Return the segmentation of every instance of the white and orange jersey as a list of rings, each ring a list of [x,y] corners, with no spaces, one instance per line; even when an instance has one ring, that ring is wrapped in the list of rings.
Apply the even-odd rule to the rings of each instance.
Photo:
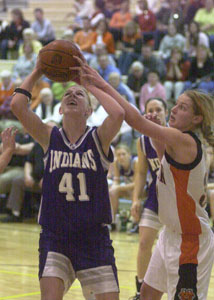
[[[208,214],[205,209],[206,201],[206,184],[207,174],[204,151],[203,151],[201,143],[194,133],[188,132],[195,140],[197,144],[197,157],[191,164],[181,164],[174,161],[166,152],[161,162],[161,167],[159,171],[157,183],[157,190],[159,209],[158,213],[160,221],[170,229],[180,234],[187,235],[199,235],[210,230]]]

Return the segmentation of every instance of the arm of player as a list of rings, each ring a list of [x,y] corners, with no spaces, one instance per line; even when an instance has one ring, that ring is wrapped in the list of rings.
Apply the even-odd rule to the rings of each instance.
[[[17,143],[16,146],[16,148],[14,154],[19,155],[23,155],[21,156],[28,155],[33,148],[34,144],[33,142],[29,142],[31,143],[24,144],[22,145]]]
[[[109,147],[113,139],[119,131],[119,130],[124,119],[125,115],[124,109],[109,95],[102,90],[102,87],[98,87],[94,82],[101,76],[85,62],[75,56],[81,66],[79,67],[70,68],[73,70],[75,69],[79,72],[81,85],[85,87],[90,93],[92,93],[104,108],[108,114],[108,117],[104,121],[97,131],[104,151],[107,156]]]
[[[119,131],[125,116],[125,113],[122,107],[115,102],[110,96],[106,94],[101,90],[95,87],[91,87],[89,90],[98,100],[102,105],[108,114],[108,117],[103,121],[102,125],[98,128],[97,132],[102,145],[104,151],[107,156],[108,153],[110,144]]]
[[[148,169],[148,164],[145,156],[142,150],[141,151],[140,139],[138,139],[137,144],[138,161],[137,164],[136,173],[134,179],[134,184],[133,197],[132,201],[131,213],[136,222],[138,222],[140,218],[141,210],[141,204],[143,192],[144,188],[146,184],[146,180]]]
[[[24,167],[24,180],[26,187],[33,187],[33,186],[35,182],[32,176],[33,168],[33,166],[31,162],[26,161]]]
[[[125,119],[127,123],[138,131],[145,135],[157,140],[162,144],[166,145],[168,153],[173,156],[177,153],[183,158],[186,156],[187,160],[192,161],[192,157],[196,153],[192,153],[191,149],[195,148],[195,142],[191,136],[183,133],[177,129],[173,128],[166,127],[156,124],[142,116],[138,109],[137,109],[127,101],[93,69],[89,67],[86,63],[82,62],[79,58],[75,56],[79,63],[80,63],[81,67],[75,67],[71,69],[80,71],[81,77],[81,83],[90,91],[95,86],[100,92],[100,97],[103,92],[109,96],[98,100],[100,100],[101,104],[111,98],[111,104],[109,108],[111,109],[113,108],[112,103],[113,98],[124,109],[125,113]],[[180,163],[181,162],[187,163],[188,162],[181,159]],[[185,156],[183,155],[185,152]]]
[[[17,132],[18,131],[14,131],[13,128],[7,128],[1,133],[2,143],[2,153],[0,156],[0,173],[2,173],[7,166],[11,159],[15,149],[15,136]]]
[[[155,149],[160,153],[164,153],[163,149],[166,147],[167,152],[173,157],[179,158],[178,162],[183,163],[190,163],[195,158],[196,152],[196,145],[194,139],[188,134],[186,134],[175,128],[165,127],[161,125],[155,123],[141,115],[139,111],[121,96],[112,86],[107,83],[104,84],[104,80],[101,78],[103,82],[96,82],[96,84],[101,85],[103,90],[109,95],[113,98],[124,108],[125,112],[125,119],[128,124],[135,129],[143,134],[152,138],[158,141],[157,145],[159,145],[161,149]]]
[[[14,114],[22,124],[28,133],[37,141],[38,141],[43,148],[45,153],[49,145],[49,141],[52,128],[42,122],[40,118],[32,111],[28,105],[26,96],[17,92],[13,97],[11,104],[11,109]],[[23,82],[20,87],[21,88],[31,92],[35,83],[42,75],[42,73],[38,63],[36,67],[33,71]]]

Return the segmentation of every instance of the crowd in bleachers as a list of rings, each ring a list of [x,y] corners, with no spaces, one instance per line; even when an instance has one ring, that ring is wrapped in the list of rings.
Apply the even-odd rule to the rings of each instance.
[[[81,50],[89,65],[96,69],[103,78],[107,81],[123,96],[143,113],[145,102],[150,98],[160,97],[166,102],[169,108],[175,103],[178,96],[186,89],[198,88],[206,92],[213,93],[214,87],[214,0],[138,0],[134,15],[130,10],[130,0],[98,0],[94,2],[90,0],[77,0],[74,5],[74,10],[63,17],[71,18],[71,23],[60,38],[75,42]],[[56,39],[55,29],[51,23],[45,16],[45,11],[41,8],[35,8],[34,13],[35,20],[31,23],[25,19],[23,12],[18,8],[11,11],[12,21],[0,20],[0,51],[1,59],[8,60],[16,58],[12,71],[4,69],[0,74],[1,79],[0,88],[0,130],[12,125],[19,127],[21,139],[17,134],[17,149],[13,159],[4,173],[0,175],[0,193],[8,196],[7,208],[12,212],[4,221],[21,221],[21,211],[24,198],[23,190],[41,191],[41,163],[37,163],[35,159],[40,150],[27,135],[10,110],[10,103],[14,89],[19,86],[22,81],[34,68],[39,51],[46,44]],[[54,122],[59,126],[62,120],[58,110],[63,95],[67,88],[75,84],[74,82],[64,83],[52,82],[44,76],[42,80],[38,81],[32,92],[31,109],[45,122]],[[136,154],[135,144],[138,133],[134,131],[124,122],[119,135],[114,142],[114,146],[120,143],[125,143],[131,148],[132,154]],[[100,125],[106,115],[104,109],[98,105],[94,98],[94,112],[88,121],[89,125]],[[15,193],[18,200],[13,203]]]

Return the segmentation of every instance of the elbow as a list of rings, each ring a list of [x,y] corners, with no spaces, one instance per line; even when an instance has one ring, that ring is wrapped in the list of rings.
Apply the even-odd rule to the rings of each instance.
[[[15,103],[14,98],[12,98],[12,100],[10,104],[10,108],[13,113],[15,114],[18,108],[18,106],[16,102]]]
[[[125,117],[125,110],[121,108],[118,113],[116,117],[116,119],[121,121],[121,123],[124,121]]]

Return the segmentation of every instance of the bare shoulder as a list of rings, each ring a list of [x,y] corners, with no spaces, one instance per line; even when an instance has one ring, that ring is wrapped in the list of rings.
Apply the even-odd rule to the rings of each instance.
[[[185,133],[180,132],[180,134],[178,137],[177,143],[176,143],[172,146],[166,146],[166,150],[167,152],[176,162],[184,164],[188,164],[193,162],[197,156],[198,152],[198,148],[196,138],[194,138],[194,136],[188,133],[183,132]]]
[[[45,138],[40,141],[40,143],[43,149],[44,153],[46,153],[48,149],[50,141],[51,134],[53,129],[53,127],[57,126],[54,124],[46,123],[48,124],[44,124],[44,131],[46,132],[45,137]]]

